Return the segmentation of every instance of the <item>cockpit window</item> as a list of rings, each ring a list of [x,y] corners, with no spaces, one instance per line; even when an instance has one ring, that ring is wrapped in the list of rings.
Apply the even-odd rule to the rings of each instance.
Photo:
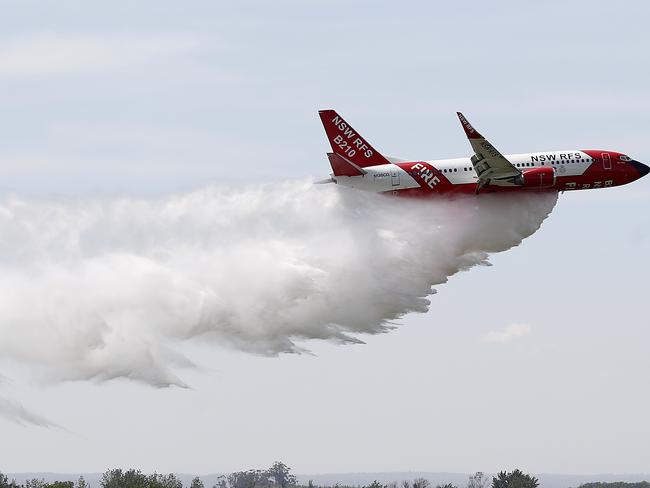
[[[631,159],[631,158],[625,155],[621,155],[620,158],[620,160],[625,161],[630,161]]]

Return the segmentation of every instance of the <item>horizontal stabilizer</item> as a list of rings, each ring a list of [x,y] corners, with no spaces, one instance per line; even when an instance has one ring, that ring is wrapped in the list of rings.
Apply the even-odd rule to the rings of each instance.
[[[366,173],[364,170],[355,164],[348,160],[334,153],[328,153],[328,157],[334,174],[336,176],[360,176]]]

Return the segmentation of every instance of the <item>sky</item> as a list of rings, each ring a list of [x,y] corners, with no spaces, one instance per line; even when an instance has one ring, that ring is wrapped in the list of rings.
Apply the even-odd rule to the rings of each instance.
[[[249,185],[281,185],[328,176],[327,144],[316,110],[334,107],[382,153],[407,159],[466,157],[471,152],[454,112],[460,110],[503,153],[579,148],[612,149],[649,163],[650,85],[648,2],[464,2],[456,5],[427,2],[216,2],[118,1],[107,3],[65,1],[3,1],[0,23],[0,194],[4,203],[41,212],[46,202],[57,202],[65,208],[86,208],[90,202],[167,201],[217,186],[244,196]],[[437,287],[427,313],[407,313],[390,333],[360,336],[365,345],[316,340],[299,342],[312,353],[266,357],[214,342],[180,341],[176,348],[195,365],[177,373],[185,387],[156,388],[137,378],[53,379],[29,362],[0,356],[0,411],[14,412],[0,417],[0,471],[92,472],[115,466],[201,474],[267,466],[279,458],[300,473],[427,470],[469,472],[519,468],[538,473],[650,472],[647,442],[650,431],[650,363],[647,306],[650,239],[650,178],[621,188],[563,194],[540,230],[512,249],[490,256],[491,266],[475,266]],[[12,256],[16,277],[23,271],[21,240],[5,237],[4,252]],[[33,298],[35,306],[55,293],[56,283]],[[34,349],[57,350],[47,335]]]

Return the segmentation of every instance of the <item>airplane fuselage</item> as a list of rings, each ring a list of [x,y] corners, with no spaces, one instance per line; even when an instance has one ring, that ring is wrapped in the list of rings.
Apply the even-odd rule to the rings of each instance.
[[[532,190],[561,191],[606,188],[630,183],[647,173],[647,167],[618,152],[599,150],[565,150],[544,152],[504,155],[508,160],[525,174],[536,168],[551,168],[553,176],[549,178],[536,178],[527,185],[523,186],[507,181],[494,181],[482,191],[483,193],[519,190]],[[333,181],[344,186],[372,192],[391,192],[404,195],[422,195],[440,193],[475,193],[478,177],[470,158],[459,158],[421,161],[400,162],[364,167],[365,174],[352,176],[332,175]]]

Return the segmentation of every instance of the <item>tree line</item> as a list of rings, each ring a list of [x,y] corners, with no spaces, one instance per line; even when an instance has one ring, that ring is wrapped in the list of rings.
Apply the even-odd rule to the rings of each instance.
[[[195,477],[187,487],[191,488],[536,488],[540,485],[538,479],[517,469],[510,472],[503,471],[491,478],[480,472],[470,475],[465,487],[459,487],[451,483],[441,484],[433,487],[428,479],[422,478],[385,484],[376,481],[364,486],[353,486],[336,484],[332,487],[323,487],[316,485],[310,480],[307,485],[300,485],[288,466],[281,462],[276,462],[268,469],[254,469],[235,472],[217,477],[217,482],[211,487],[206,487],[200,477]],[[180,479],[174,473],[164,474],[157,473],[147,474],[135,469],[123,470],[118,468],[108,470],[102,474],[98,487],[93,487],[81,476],[75,481],[61,481],[47,482],[43,479],[30,479],[19,485],[15,480],[9,480],[7,476],[0,471],[0,488],[185,488]],[[578,488],[650,488],[650,483],[645,481],[636,483],[617,482],[613,483],[584,483]]]

